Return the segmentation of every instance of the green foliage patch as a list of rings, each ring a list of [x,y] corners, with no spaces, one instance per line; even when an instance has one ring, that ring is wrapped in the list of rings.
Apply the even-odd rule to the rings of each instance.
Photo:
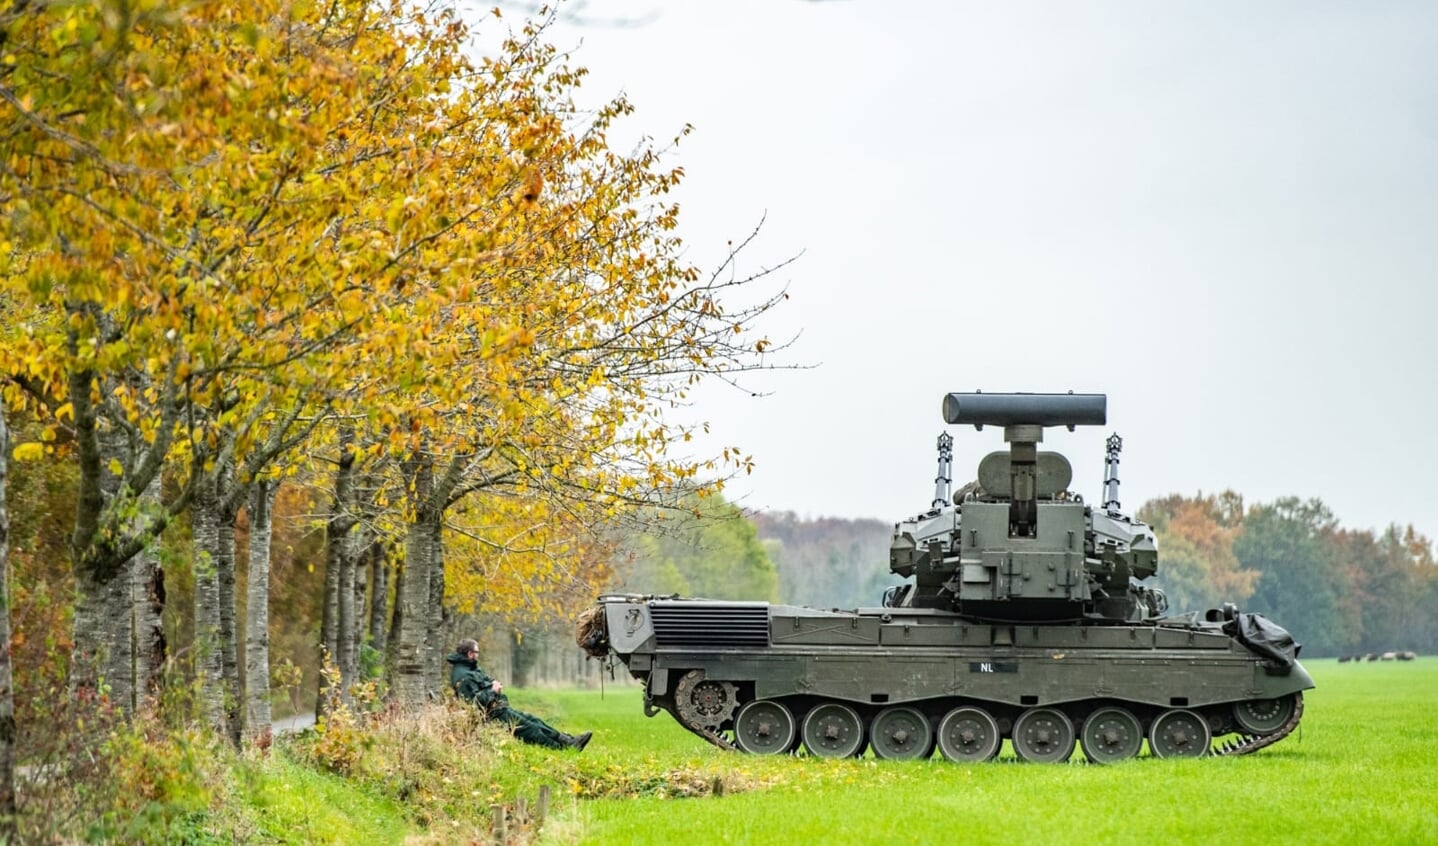
[[[402,806],[390,798],[378,795],[350,781],[297,763],[283,752],[259,761],[248,762],[237,769],[238,789],[231,801],[231,825],[223,826],[250,843],[368,844],[403,843],[410,828]]]

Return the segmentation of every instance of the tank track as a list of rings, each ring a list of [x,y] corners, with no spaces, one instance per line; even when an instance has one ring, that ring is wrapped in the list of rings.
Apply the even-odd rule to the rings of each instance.
[[[1303,698],[1301,693],[1296,693],[1293,712],[1289,718],[1279,729],[1264,735],[1242,734],[1238,737],[1210,750],[1209,755],[1214,757],[1223,756],[1234,757],[1253,753],[1273,745],[1291,734],[1298,726],[1303,713]],[[741,751],[734,743],[713,730],[689,721],[682,717],[674,707],[664,704],[661,709],[668,712],[684,728],[720,749],[735,752]],[[646,715],[651,716],[659,710],[646,701],[645,705]]]
[[[696,727],[691,725],[684,726],[717,747],[729,751],[738,752],[740,751],[735,744],[712,730],[700,727]]]
[[[1298,725],[1303,713],[1303,701],[1302,692],[1294,694],[1295,700],[1293,712],[1287,721],[1278,730],[1262,735],[1241,734],[1239,738],[1225,743],[1221,746],[1211,750],[1209,754],[1213,756],[1235,756],[1249,754],[1275,744],[1293,732]]]
[[[736,752],[740,751],[734,743],[713,730],[689,721],[680,714],[678,709],[666,703],[656,709],[646,695],[645,708],[645,716],[652,716],[662,710],[668,712],[682,727],[721,749]]]

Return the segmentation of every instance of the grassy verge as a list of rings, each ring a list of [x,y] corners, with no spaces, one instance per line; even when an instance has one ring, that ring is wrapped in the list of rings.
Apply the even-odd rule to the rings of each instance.
[[[319,844],[401,844],[412,830],[403,807],[395,800],[361,788],[346,778],[316,770],[299,763],[283,750],[261,759],[239,762],[235,767],[234,790],[209,824],[210,834],[216,840],[262,844],[298,843]]]

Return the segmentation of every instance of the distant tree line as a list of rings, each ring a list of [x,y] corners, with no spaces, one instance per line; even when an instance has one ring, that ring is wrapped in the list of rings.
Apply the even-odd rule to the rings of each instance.
[[[765,545],[759,540],[755,525],[735,506],[716,494],[701,498],[696,495],[686,500],[686,510],[656,510],[646,522],[645,531],[630,534],[622,544],[623,556],[615,565],[614,592],[621,592],[721,599],[779,601],[781,581]]]
[[[1146,503],[1137,515],[1155,527],[1160,543],[1160,567],[1156,580],[1168,591],[1172,607],[1178,610],[1210,608],[1225,600],[1267,616],[1290,630],[1304,646],[1305,655],[1331,655],[1406,650],[1431,653],[1438,649],[1438,573],[1432,543],[1409,526],[1391,525],[1381,532],[1343,528],[1322,500],[1289,497],[1245,508],[1240,494],[1227,491],[1217,495],[1171,496]]]
[[[759,536],[776,566],[780,581],[780,594],[785,602],[825,608],[873,607],[879,605],[885,588],[903,581],[888,570],[888,551],[892,535],[892,524],[876,519],[850,520],[830,517],[804,518],[791,511],[756,513],[753,518]]]

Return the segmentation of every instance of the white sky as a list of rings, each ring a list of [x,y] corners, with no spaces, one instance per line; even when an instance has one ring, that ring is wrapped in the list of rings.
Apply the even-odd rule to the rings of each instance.
[[[686,168],[681,232],[702,267],[767,213],[766,229],[745,268],[804,253],[782,276],[793,297],[771,323],[774,336],[803,331],[789,359],[818,367],[748,380],[763,399],[724,389],[703,392],[694,410],[723,440],[754,454],[758,468],[729,491],[749,508],[793,509],[803,515],[902,519],[929,505],[941,398],[949,390],[1106,392],[1108,427],[1049,432],[1045,447],[1066,452],[1076,468],[1074,489],[1099,502],[1103,440],[1111,430],[1124,437],[1122,501],[1130,512],[1152,496],[1236,488],[1252,503],[1289,495],[1323,498],[1345,527],[1376,529],[1397,521],[1438,537],[1438,451],[1433,447],[1438,269],[1438,5],[1430,2],[945,2],[753,0],[590,0],[585,15],[649,17],[642,27],[558,26],[552,37],[592,72],[583,92],[595,102],[624,90],[639,107],[627,129],[667,140],[686,122],[697,128],[670,160]],[[979,456],[1003,446],[1001,430],[954,427],[956,485],[970,478]]]

